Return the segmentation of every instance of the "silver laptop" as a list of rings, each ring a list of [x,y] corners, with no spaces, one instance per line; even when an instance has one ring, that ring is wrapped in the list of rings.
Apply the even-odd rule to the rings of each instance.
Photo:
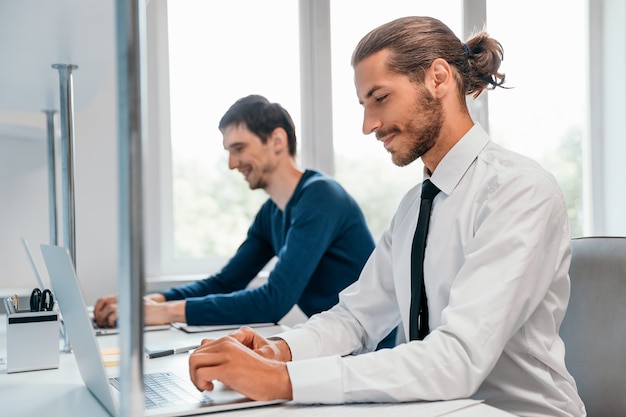
[[[52,245],[41,245],[41,249],[54,291],[54,295],[65,321],[81,376],[87,387],[113,417],[120,416],[118,382],[116,378],[109,378],[106,371],[78,282],[74,266],[66,248]],[[175,390],[184,390],[188,396],[196,397],[185,404],[171,405],[153,404],[146,398],[145,416],[185,416],[274,404],[282,401],[261,402],[252,400],[219,384],[215,391],[201,393],[188,381],[167,370],[144,375],[144,393],[149,394],[152,390],[151,385],[165,379],[168,384],[174,384]]]
[[[120,330],[116,327],[100,327],[96,322],[96,320],[93,316],[93,305],[87,308],[87,310],[93,327],[96,333],[96,336],[102,336],[112,334],[118,334]],[[33,255],[26,239],[22,238],[22,245],[23,245],[29,260],[38,282],[41,289],[47,288],[44,284],[36,264]],[[166,330],[173,326],[169,324],[158,324],[156,325],[144,326],[144,331],[148,332],[156,330]]]
[[[97,324],[93,315],[93,306],[87,307],[96,336],[105,335],[114,335],[119,333],[119,329],[116,327],[101,327]],[[22,237],[22,242],[25,249],[31,265],[33,269],[39,285],[41,289],[47,288],[44,284],[42,278],[31,251],[28,242]],[[150,325],[144,327],[144,331],[166,330],[170,328],[170,323],[165,325]]]

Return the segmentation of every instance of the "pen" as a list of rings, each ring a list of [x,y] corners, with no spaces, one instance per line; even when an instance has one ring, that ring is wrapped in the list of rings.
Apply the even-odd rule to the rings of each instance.
[[[19,310],[19,298],[17,294],[14,294],[13,297],[13,304],[15,312],[18,312]]]
[[[194,349],[198,348],[201,345],[196,344],[194,345],[192,345],[184,347],[179,348],[175,348],[173,353],[175,354],[187,352]]]
[[[193,345],[170,349],[157,350],[145,348],[148,358],[152,359],[153,358],[157,358],[177,354],[187,352],[191,350],[195,349],[200,346],[197,344]]]

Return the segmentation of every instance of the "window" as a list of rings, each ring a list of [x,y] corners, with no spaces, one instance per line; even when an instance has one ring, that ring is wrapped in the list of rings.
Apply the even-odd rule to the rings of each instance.
[[[487,1],[488,32],[502,44],[504,49],[504,59],[502,67],[509,90],[495,91],[489,95],[489,120],[492,139],[506,147],[531,157],[540,163],[555,176],[564,192],[569,212],[572,236],[579,236],[584,233],[583,202],[583,145],[588,131],[587,106],[589,99],[587,95],[588,59],[586,50],[588,42],[586,0],[557,0],[551,1],[531,0],[519,4],[514,8],[497,1]],[[563,13],[567,9],[567,19]]]
[[[377,239],[387,226],[403,195],[412,187],[419,183],[423,177],[421,159],[405,167],[398,167],[393,164],[389,155],[373,135],[364,136],[362,132],[363,113],[357,99],[354,85],[353,70],[350,63],[351,55],[359,40],[369,31],[382,24],[399,17],[410,15],[430,15],[441,20],[460,36],[462,11],[461,1],[435,2],[422,0],[418,1],[388,0],[382,8],[379,0],[359,1],[359,18],[355,19],[354,3],[344,1],[331,1],[331,27],[333,95],[333,129],[336,179],[353,195],[362,208],[375,239]]]
[[[361,132],[363,110],[356,99],[350,56],[359,39],[376,26],[403,15],[430,15],[441,19],[463,40],[471,28],[463,28],[464,13],[482,22],[480,9],[486,5],[487,31],[503,44],[505,53],[502,69],[506,74],[508,89],[486,92],[488,118],[482,118],[494,141],[535,159],[555,175],[565,193],[570,215],[573,236],[591,232],[585,228],[592,213],[583,203],[583,168],[588,169],[584,149],[588,130],[588,41],[586,0],[556,0],[547,3],[536,0],[519,3],[515,8],[490,0],[454,0],[443,2],[419,0],[387,0],[384,7],[376,0],[358,1],[358,19],[353,1],[329,0],[332,71],[332,113],[334,175],[361,205],[376,239],[388,224],[402,196],[422,179],[422,166],[419,160],[407,167],[396,167],[376,139]],[[300,140],[301,120],[311,118],[300,110],[299,2],[291,0],[233,0],[226,2],[188,0],[167,2],[167,21],[169,45],[169,136],[160,140],[172,145],[162,163],[171,166],[171,175],[161,166],[161,193],[167,194],[160,201],[159,267],[152,267],[149,275],[207,273],[221,266],[242,241],[255,213],[267,196],[262,190],[250,191],[238,172],[229,172],[217,125],[220,117],[235,100],[247,94],[257,93],[283,105],[293,116]]]
[[[172,176],[171,181],[172,198],[162,202],[173,205],[164,211],[164,216],[171,214],[171,221],[164,222],[167,227],[163,232],[162,269],[168,273],[198,273],[214,270],[233,254],[244,238],[252,219],[267,196],[262,190],[249,191],[247,184],[238,172],[229,171],[221,134],[217,127],[221,117],[238,98],[251,94],[260,94],[283,105],[291,114],[297,127],[300,123],[298,19],[298,3],[291,0],[232,0],[225,2],[187,0],[167,2],[169,50],[171,149]]]

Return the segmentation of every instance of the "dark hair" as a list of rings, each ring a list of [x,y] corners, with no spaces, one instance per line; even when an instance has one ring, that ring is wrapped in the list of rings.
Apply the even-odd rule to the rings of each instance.
[[[263,143],[266,143],[269,136],[276,128],[281,127],[287,132],[289,154],[295,157],[297,144],[294,124],[292,119],[288,112],[278,103],[271,103],[264,97],[260,95],[250,95],[239,99],[231,106],[221,119],[219,123],[219,130],[223,132],[226,127],[233,125],[237,126],[244,124],[249,130],[260,138]]]
[[[358,44],[352,56],[353,67],[367,57],[386,48],[391,51],[387,64],[390,71],[406,75],[414,82],[423,82],[426,71],[435,59],[440,58],[444,59],[456,70],[455,75],[461,100],[471,94],[475,99],[485,89],[491,86],[491,88],[501,87],[505,79],[505,75],[498,72],[503,56],[503,49],[500,43],[483,31],[473,35],[464,45],[444,23],[431,17],[413,16],[400,18],[382,25],[368,33]]]

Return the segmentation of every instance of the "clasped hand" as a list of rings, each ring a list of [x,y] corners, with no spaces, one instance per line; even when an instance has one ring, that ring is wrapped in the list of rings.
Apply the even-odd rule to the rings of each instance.
[[[162,294],[155,293],[144,296],[144,320],[146,325],[154,325],[167,324],[174,321],[185,321],[179,317],[171,312],[177,307],[175,304],[184,303],[182,300],[170,302],[166,302]],[[94,307],[94,319],[99,327],[115,327],[118,316],[118,295],[109,295],[98,299]],[[178,310],[184,311],[184,308],[178,308]]]
[[[189,364],[190,377],[195,386],[200,390],[213,390],[214,386],[213,381],[216,380],[252,399],[266,401],[281,399],[292,400],[292,388],[285,362],[292,360],[288,345],[282,340],[267,340],[248,327],[243,327],[227,336],[217,339],[203,339],[201,346],[190,355]]]

